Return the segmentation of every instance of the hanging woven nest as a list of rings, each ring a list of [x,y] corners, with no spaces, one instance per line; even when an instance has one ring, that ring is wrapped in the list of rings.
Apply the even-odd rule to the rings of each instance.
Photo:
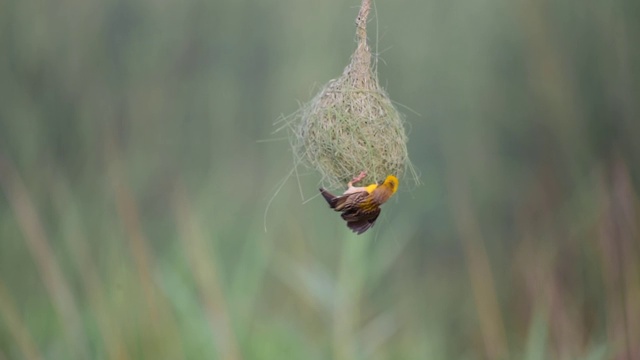
[[[415,174],[409,160],[406,146],[407,138],[403,124],[403,119],[384,90],[379,84],[376,72],[372,65],[372,55],[367,43],[366,24],[370,8],[370,0],[363,0],[361,8],[356,20],[358,44],[349,64],[339,78],[329,81],[315,97],[290,118],[287,124],[290,130],[291,141],[296,163],[303,163],[317,170],[323,177],[322,181],[333,187],[342,186],[356,175],[363,171],[367,173],[364,183],[371,183],[383,179],[390,174],[400,177],[409,169],[415,179]]]

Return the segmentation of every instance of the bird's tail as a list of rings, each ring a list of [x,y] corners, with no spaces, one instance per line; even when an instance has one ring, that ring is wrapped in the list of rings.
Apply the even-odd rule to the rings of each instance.
[[[325,189],[324,188],[320,188],[319,190],[324,198],[333,210],[335,208],[337,204],[338,197],[330,193]]]

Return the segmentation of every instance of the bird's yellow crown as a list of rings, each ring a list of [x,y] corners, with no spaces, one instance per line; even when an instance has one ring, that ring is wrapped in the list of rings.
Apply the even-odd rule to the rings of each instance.
[[[392,191],[392,194],[395,193],[398,187],[399,182],[397,178],[393,175],[388,175],[382,184],[374,183],[369,185],[365,187],[365,189],[368,193],[372,193],[375,189],[379,187],[383,187],[387,188]]]
[[[388,175],[387,177],[381,186],[385,186],[389,188],[394,193],[396,192],[399,184],[398,178],[393,175]]]

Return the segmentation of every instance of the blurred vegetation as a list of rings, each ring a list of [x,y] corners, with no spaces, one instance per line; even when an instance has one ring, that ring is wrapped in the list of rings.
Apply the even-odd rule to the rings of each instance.
[[[636,0],[597,0],[379,1],[368,32],[380,58],[380,80],[407,115],[410,157],[422,174],[420,187],[403,184],[372,230],[358,238],[316,195],[319,177],[310,171],[293,174],[288,141],[273,133],[275,120],[309,99],[319,85],[340,74],[354,48],[355,1],[238,1],[8,0],[0,12],[0,348],[1,359],[640,359],[640,255],[638,201],[640,166],[640,6]]]

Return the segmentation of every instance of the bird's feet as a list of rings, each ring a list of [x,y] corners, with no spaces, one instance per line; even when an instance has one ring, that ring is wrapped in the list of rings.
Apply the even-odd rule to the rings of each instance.
[[[352,188],[353,187],[353,183],[356,183],[364,179],[366,176],[367,175],[365,171],[362,171],[359,175],[355,177],[349,182],[348,183],[348,188]]]

